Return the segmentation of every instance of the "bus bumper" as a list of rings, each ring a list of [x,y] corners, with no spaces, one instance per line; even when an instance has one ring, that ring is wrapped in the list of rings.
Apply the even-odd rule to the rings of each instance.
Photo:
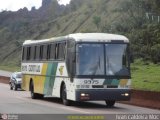
[[[126,101],[130,100],[131,94],[131,90],[129,89],[102,89],[104,90],[99,89],[95,90],[94,88],[94,90],[88,89],[77,89],[76,92],[76,101],[84,101],[99,100],[107,100],[122,101]]]

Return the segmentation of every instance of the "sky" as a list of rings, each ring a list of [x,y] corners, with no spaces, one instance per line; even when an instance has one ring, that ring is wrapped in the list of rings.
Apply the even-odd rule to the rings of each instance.
[[[35,6],[37,10],[41,5],[42,4],[42,0],[0,0],[0,11],[6,10],[15,11],[20,10],[18,9],[26,7],[30,10],[33,6]],[[70,0],[58,0],[59,4],[65,4],[63,5],[69,4]]]
[[[58,0],[59,4],[61,4],[65,5],[70,3],[70,0]]]

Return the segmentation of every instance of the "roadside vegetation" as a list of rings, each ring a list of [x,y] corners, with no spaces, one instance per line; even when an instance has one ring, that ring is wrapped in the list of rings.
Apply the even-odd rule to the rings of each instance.
[[[13,72],[18,71],[16,72],[20,71],[21,71],[21,70],[20,66],[10,65],[6,66],[8,65],[0,65],[0,70],[3,70]]]
[[[141,59],[136,60],[131,66],[132,80],[132,88],[134,89],[148,91],[156,91],[160,92],[160,64],[154,64],[150,62],[146,62],[145,60],[145,62]]]

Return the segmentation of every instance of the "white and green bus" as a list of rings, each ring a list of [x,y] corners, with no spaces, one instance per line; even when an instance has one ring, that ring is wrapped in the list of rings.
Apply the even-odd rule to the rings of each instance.
[[[115,101],[130,100],[130,91],[131,79],[130,70],[129,47],[129,40],[125,36],[112,34],[102,33],[77,33],[73,34],[70,34],[66,36],[41,40],[26,40],[23,44],[22,60],[22,64],[21,68],[23,76],[22,81],[22,89],[31,91],[31,98],[35,99],[41,96],[46,97],[57,97],[62,99],[64,105],[70,105],[71,101],[91,101],[104,100],[108,106],[113,106],[115,103]]]

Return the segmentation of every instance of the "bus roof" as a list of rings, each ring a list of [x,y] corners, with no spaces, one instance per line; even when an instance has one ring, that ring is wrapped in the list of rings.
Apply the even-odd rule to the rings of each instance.
[[[111,42],[111,40],[117,40],[115,41],[122,40],[125,42],[129,42],[128,38],[127,38],[124,36],[115,34],[101,33],[75,33],[77,34],[73,34],[67,35],[72,38],[73,38],[77,41],[86,41],[91,42],[89,41],[93,42],[91,41],[96,42],[96,41],[99,42]]]
[[[110,42],[115,40],[118,41],[124,41],[125,43],[129,43],[128,37],[127,39],[125,36],[121,35],[114,34],[102,33],[76,33],[74,34],[70,34],[66,36],[58,37],[54,37],[49,39],[37,40],[27,40],[22,44],[25,45],[40,43],[43,43],[57,41],[65,40],[69,39],[73,39],[78,42],[78,41],[85,42]]]

